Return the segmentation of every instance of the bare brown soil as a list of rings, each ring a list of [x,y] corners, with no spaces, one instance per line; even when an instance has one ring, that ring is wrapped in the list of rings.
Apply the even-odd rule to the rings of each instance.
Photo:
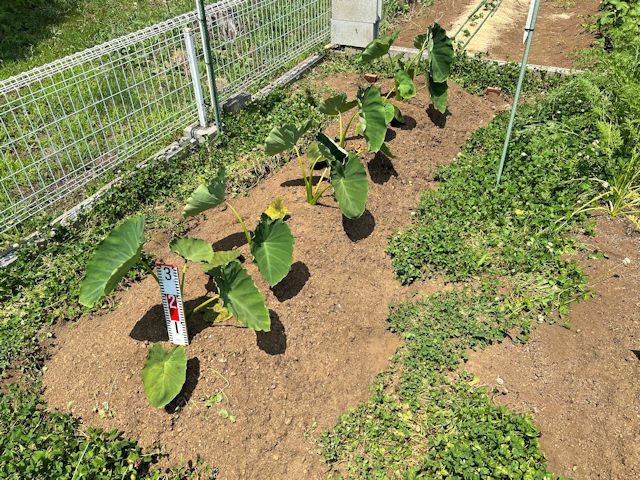
[[[385,328],[389,302],[403,297],[406,291],[395,281],[390,261],[383,251],[389,233],[410,223],[410,209],[418,203],[420,192],[432,186],[434,164],[450,162],[471,133],[491,120],[501,99],[472,97],[452,83],[449,93],[449,110],[446,117],[433,110],[425,90],[402,107],[407,123],[391,130],[386,140],[398,159],[368,153],[363,157],[371,180],[366,214],[354,221],[343,218],[332,196],[327,192],[316,207],[307,204],[298,164],[294,160],[243,197],[231,202],[252,229],[260,214],[276,196],[282,196],[291,214],[289,223],[295,239],[294,267],[282,283],[270,290],[249,260],[244,263],[265,296],[272,320],[272,332],[258,334],[231,321],[211,327],[196,315],[190,324],[191,344],[187,349],[188,360],[187,382],[181,396],[166,409],[151,408],[142,388],[141,373],[151,342],[168,344],[157,284],[150,277],[117,294],[118,309],[59,328],[43,380],[44,396],[50,407],[71,413],[92,427],[115,428],[144,445],[160,442],[168,456],[160,463],[164,467],[195,459],[198,452],[208,464],[219,467],[221,479],[323,479],[326,467],[305,433],[332,427],[338,416],[369,397],[369,388],[398,345],[398,339]],[[251,257],[243,234],[230,209],[218,209],[188,223],[188,236],[209,240],[216,250],[239,248],[247,259]],[[190,266],[184,295],[188,309],[207,294],[207,277],[195,266]],[[169,238],[159,233],[146,246],[166,261],[181,265],[181,260],[167,250]],[[354,97],[359,77],[343,74],[322,82]],[[203,399],[223,390],[230,401],[209,409]],[[217,415],[221,407],[237,417],[235,424]],[[426,283],[418,287],[427,293],[440,289],[441,285]],[[328,132],[335,135],[338,126],[333,125]],[[351,140],[352,147],[362,141]],[[386,80],[383,90],[392,85]]]
[[[589,259],[586,252],[577,256],[577,260],[589,277],[588,287],[595,293],[595,298],[572,306],[568,317],[569,329],[558,324],[538,326],[525,346],[508,341],[479,352],[471,352],[464,369],[472,372],[495,391],[494,401],[518,412],[531,414],[542,433],[540,440],[551,470],[556,474],[581,479],[631,480],[640,478],[640,324],[640,234],[621,218],[613,220],[604,216],[598,218],[595,238],[585,237],[582,242],[609,255],[609,259]],[[622,265],[625,258],[632,260],[629,265]],[[498,386],[498,377],[505,383]]]
[[[577,57],[572,52],[589,47],[595,39],[594,34],[586,31],[583,25],[590,19],[599,13],[600,0],[542,0],[537,21],[528,63],[541,65],[572,68]],[[466,48],[470,52],[488,52],[490,58],[504,60],[521,61],[524,52],[523,35],[530,0],[504,0],[496,13],[488,20]],[[414,37],[436,21],[447,30],[449,35],[453,35],[479,4],[479,0],[436,0],[432,6],[424,8],[419,15],[400,26],[401,34],[397,43],[401,46],[412,47]],[[485,18],[481,18],[465,26],[471,33]],[[461,33],[458,38],[466,42],[467,37]]]

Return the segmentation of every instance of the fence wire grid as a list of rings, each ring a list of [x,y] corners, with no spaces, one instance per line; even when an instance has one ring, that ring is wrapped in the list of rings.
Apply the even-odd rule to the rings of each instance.
[[[99,180],[108,171],[154,149],[199,118],[185,44],[185,29],[191,29],[194,38],[198,71],[205,98],[210,98],[197,14],[193,11],[0,82],[0,234],[56,204],[90,182]],[[329,40],[330,30],[331,0],[226,0],[205,7],[219,102],[225,102],[240,93],[252,92],[277,72]]]

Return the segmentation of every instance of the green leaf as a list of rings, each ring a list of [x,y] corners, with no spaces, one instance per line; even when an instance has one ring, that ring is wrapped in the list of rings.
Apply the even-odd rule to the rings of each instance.
[[[368,44],[358,58],[361,63],[368,63],[388,53],[391,46],[399,36],[400,32],[399,30],[387,37],[374,40]]]
[[[286,216],[288,214],[288,210],[286,206],[284,206],[281,196],[278,196],[267,209],[265,212],[272,220],[278,219],[283,220]]]
[[[367,142],[369,152],[378,152],[385,139],[387,129],[387,125],[385,121],[385,109],[379,88],[372,85],[365,89],[360,87],[357,95],[360,117],[360,122],[363,127],[363,133]]]
[[[432,45],[429,52],[430,71],[429,69],[430,77],[437,83],[441,83],[446,81],[450,74],[450,69],[454,56],[453,43],[451,38],[447,37],[446,32],[437,22],[431,27]]]
[[[270,316],[265,304],[264,298],[256,286],[253,279],[237,260],[225,265],[214,269],[208,272],[213,278],[217,286],[225,308],[241,323],[254,330],[261,331],[270,331]]]
[[[327,115],[336,116],[341,113],[345,113],[353,108],[357,105],[357,99],[350,102],[347,101],[347,96],[345,93],[341,93],[334,96],[328,98],[322,101],[318,106],[318,110],[322,113]]]
[[[221,167],[215,176],[208,185],[203,184],[197,187],[197,188],[188,200],[183,212],[183,217],[188,217],[197,215],[220,204],[225,200],[226,178],[226,171],[224,167]]]
[[[431,99],[434,106],[437,110],[444,114],[446,112],[448,92],[448,85],[446,81],[441,83],[434,82],[432,78],[429,76],[428,86]]]
[[[347,151],[343,149],[331,139],[323,133],[319,133],[316,138],[317,138],[317,148],[320,153],[327,161],[331,162],[336,161],[342,163],[347,159],[348,155]]]
[[[293,256],[294,240],[289,226],[281,220],[271,220],[268,215],[263,214],[254,232],[254,236],[250,245],[251,251],[258,269],[269,285],[273,286],[280,282],[288,273],[293,262]]]
[[[394,105],[394,119],[398,122],[402,124],[406,123],[405,122],[405,120],[400,110],[397,106]]]
[[[343,164],[336,162],[331,165],[331,184],[333,188],[335,197],[343,214],[348,218],[352,219],[359,218],[364,212],[368,194],[368,180],[365,168],[358,156],[349,151],[347,162]]]
[[[269,134],[266,140],[265,147],[265,153],[268,155],[275,155],[289,149],[293,148],[301,137],[311,128],[312,120],[308,120],[299,125],[290,124],[279,127],[274,127]]]
[[[385,121],[387,124],[391,122],[394,118],[394,116],[395,110],[394,105],[389,102],[388,101],[385,105],[384,103],[385,111]]]
[[[187,359],[185,350],[183,346],[174,346],[167,353],[161,344],[156,343],[150,349],[146,363],[142,372],[143,383],[145,392],[152,406],[157,408],[165,406],[175,398],[180,392],[186,380]]]
[[[214,252],[210,260],[202,265],[201,268],[205,273],[212,275],[211,271],[215,268],[225,265],[237,259],[241,254],[241,252],[237,250],[233,250],[231,251],[224,251]]]
[[[388,157],[392,159],[396,158],[396,157],[391,151],[386,143],[383,143],[382,147],[381,147],[380,151]]]
[[[427,42],[429,37],[427,33],[423,33],[425,34],[420,34],[415,37],[413,43],[415,48],[419,50],[423,50],[427,48],[426,42]]]
[[[143,216],[135,216],[128,219],[109,234],[98,246],[93,256],[88,262],[85,276],[80,288],[79,301],[83,306],[91,307],[99,300],[110,293],[117,285],[122,278],[138,261],[141,255],[144,242],[144,224],[145,220]]]
[[[416,91],[414,83],[410,76],[406,72],[402,70],[398,70],[395,75],[396,94],[396,98],[401,101],[405,101],[416,96]]]
[[[171,251],[179,255],[187,261],[198,262],[210,262],[213,255],[213,249],[210,243],[203,240],[194,238],[174,238],[169,245]]]

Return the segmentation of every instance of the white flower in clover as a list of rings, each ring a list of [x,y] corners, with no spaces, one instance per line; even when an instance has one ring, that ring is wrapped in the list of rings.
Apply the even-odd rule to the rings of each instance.
[[[541,314],[539,314],[537,318],[539,324],[540,323],[544,323],[545,319],[543,315]]]
[[[13,249],[17,249],[19,246],[19,244],[18,243],[14,243],[12,246]]]
[[[55,230],[52,229],[50,232],[50,236],[53,237],[54,237],[56,233]]]
[[[527,153],[526,152],[522,152],[521,155],[522,157],[526,157],[527,155]]]
[[[604,188],[609,188],[610,184],[606,181],[605,180],[602,184]]]
[[[630,258],[626,257],[625,257],[622,262],[625,265],[629,265],[631,262]]]

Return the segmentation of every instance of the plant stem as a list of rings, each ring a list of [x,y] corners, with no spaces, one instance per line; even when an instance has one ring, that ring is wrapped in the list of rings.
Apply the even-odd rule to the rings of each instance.
[[[243,229],[249,244],[251,244],[251,237],[242,219],[239,215],[237,211],[227,202],[224,203],[232,210],[236,217],[239,221]]]
[[[188,311],[185,315],[187,321],[194,314],[208,304],[220,298],[220,296],[219,295],[215,295],[215,296],[208,299],[204,302],[196,307],[192,310]]]
[[[340,140],[340,147],[343,148],[345,147],[347,133],[351,126],[351,125],[359,111],[356,111],[351,118],[347,124],[347,125]]]
[[[312,200],[312,180],[311,176],[313,171],[313,167],[311,170],[308,177],[304,166],[301,154],[297,146],[294,145],[294,148],[297,155],[302,172],[307,194],[307,202],[311,204]]]
[[[149,265],[143,262],[143,265],[144,267],[147,271],[155,280],[158,284],[160,284],[159,280],[155,272],[149,266]]]
[[[182,276],[180,284],[180,291],[182,295],[184,292],[184,282],[186,273],[187,263],[185,260],[185,263],[183,267]]]

